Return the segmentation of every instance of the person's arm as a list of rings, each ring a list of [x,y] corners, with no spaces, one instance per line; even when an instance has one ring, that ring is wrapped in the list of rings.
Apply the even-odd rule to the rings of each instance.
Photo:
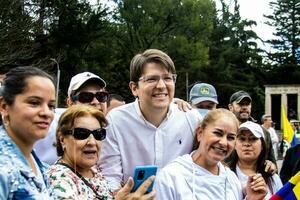
[[[178,98],[174,98],[173,101],[176,105],[177,104],[179,110],[186,112],[192,109],[192,106],[187,102],[183,100]]]
[[[162,171],[159,172],[155,180],[154,186],[154,190],[156,191],[155,199],[158,200],[160,200],[175,199],[176,194],[174,193],[176,192],[180,192],[174,188],[174,182],[170,176],[169,175],[169,174],[162,170]]]
[[[107,129],[106,139],[102,142],[100,154],[100,159],[98,162],[102,171],[102,173],[106,178],[113,192],[121,188],[121,185],[123,178],[121,154],[119,149],[119,145],[117,139],[115,135],[115,131],[112,123],[110,123]],[[111,121],[108,117],[108,121],[111,122]]]

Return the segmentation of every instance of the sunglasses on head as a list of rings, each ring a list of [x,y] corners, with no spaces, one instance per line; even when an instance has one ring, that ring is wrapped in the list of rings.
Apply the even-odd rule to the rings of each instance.
[[[76,95],[72,96],[72,101],[78,101],[82,103],[89,103],[93,101],[94,97],[100,102],[102,103],[107,102],[108,98],[108,93],[104,91],[100,91],[102,92],[91,93],[93,92],[82,92]]]
[[[86,139],[92,134],[95,139],[100,141],[105,139],[106,137],[106,129],[101,128],[93,130],[92,132],[91,130],[84,128],[74,128],[73,130],[65,131],[65,134],[69,134],[73,136],[76,140],[84,140]]]

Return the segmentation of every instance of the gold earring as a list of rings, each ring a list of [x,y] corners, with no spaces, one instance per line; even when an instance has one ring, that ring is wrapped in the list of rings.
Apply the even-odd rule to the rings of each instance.
[[[9,125],[9,117],[7,116],[2,116],[2,120],[5,127],[8,127]]]

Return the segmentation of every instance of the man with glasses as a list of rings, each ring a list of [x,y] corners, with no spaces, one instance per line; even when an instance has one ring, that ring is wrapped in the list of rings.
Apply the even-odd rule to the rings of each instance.
[[[194,136],[194,131],[198,122],[191,111],[186,112],[180,111],[176,105],[172,103],[175,91],[176,73],[174,64],[170,57],[162,51],[154,49],[149,49],[133,58],[130,65],[130,81],[129,86],[133,94],[137,99],[133,102],[114,109],[109,112],[107,116],[109,123],[107,130],[107,137],[103,142],[101,151],[100,166],[103,172],[113,189],[119,189],[124,182],[132,175],[133,177],[134,167],[138,165],[155,165],[160,169],[170,161],[181,155],[191,152]]]
[[[71,79],[68,91],[67,105],[70,106],[74,104],[87,104],[95,107],[102,111],[105,115],[107,111],[107,104],[108,94],[105,89],[106,83],[102,78],[90,72],[84,72],[76,75]],[[53,121],[50,127],[49,132],[46,137],[42,140],[36,142],[34,147],[38,156],[39,156],[40,160],[49,164],[52,164],[58,159],[55,146],[56,138],[56,129],[58,121],[60,116],[66,109],[62,108],[56,108],[55,111],[55,116]]]

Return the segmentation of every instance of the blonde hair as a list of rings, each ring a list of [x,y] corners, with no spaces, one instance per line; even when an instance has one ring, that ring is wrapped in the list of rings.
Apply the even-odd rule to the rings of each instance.
[[[230,111],[226,109],[222,108],[218,108],[220,109],[215,109],[208,112],[207,114],[200,123],[199,123],[197,128],[196,129],[195,137],[194,139],[193,146],[193,150],[196,150],[199,146],[199,142],[197,139],[197,131],[200,127],[201,128],[204,130],[209,124],[213,123],[219,119],[219,118],[224,117],[228,117],[232,119],[235,122],[237,130],[239,126],[239,122],[235,115]]]

